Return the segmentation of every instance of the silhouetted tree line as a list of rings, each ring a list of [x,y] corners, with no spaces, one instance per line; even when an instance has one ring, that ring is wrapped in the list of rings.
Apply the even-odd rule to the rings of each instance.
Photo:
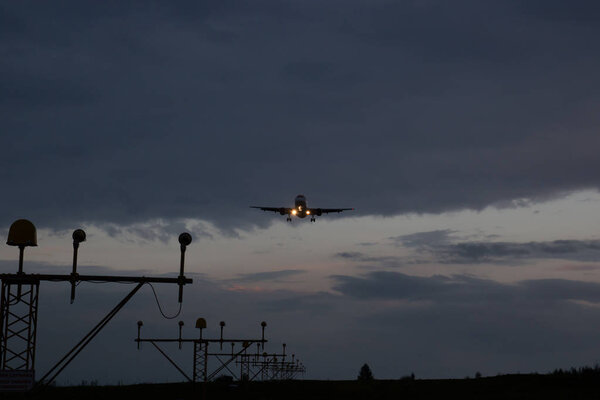
[[[415,380],[415,376],[414,373],[412,373],[409,375],[403,376],[399,379],[402,381],[411,381]]]
[[[371,370],[369,366],[365,363],[361,368],[358,375],[357,380],[360,381],[364,382],[371,381],[375,378],[374,377]]]
[[[571,367],[573,368],[562,370],[564,369],[556,369],[551,373],[549,375],[557,377],[575,377],[573,376],[582,377],[600,377],[600,365],[596,364],[592,367],[586,366],[577,368]]]

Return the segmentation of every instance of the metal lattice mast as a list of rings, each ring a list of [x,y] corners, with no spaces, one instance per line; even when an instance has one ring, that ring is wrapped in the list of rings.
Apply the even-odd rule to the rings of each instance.
[[[2,280],[0,307],[0,370],[33,371],[35,367],[35,355],[37,324],[39,281],[33,280],[27,284],[13,282],[9,280]]]
[[[189,382],[208,382],[218,377],[221,372],[228,372],[236,379],[244,379],[253,380],[265,374],[265,364],[260,361],[261,356],[265,357],[266,353],[260,354],[260,350],[267,341],[264,334],[266,322],[261,322],[262,333],[261,338],[241,339],[227,339],[223,337],[224,320],[220,322],[221,333],[220,338],[203,338],[203,329],[207,327],[205,318],[197,318],[196,327],[200,332],[199,337],[195,339],[187,339],[182,337],[183,320],[178,322],[179,334],[177,338],[141,338],[141,330],[144,321],[137,321],[138,335],[135,340],[139,350],[141,344],[145,342],[152,344]],[[184,343],[193,343],[193,372],[189,377],[185,372],[168,354],[158,346],[163,343],[177,343],[180,350]],[[216,367],[209,371],[208,360],[212,356]],[[231,352],[222,348],[224,343],[231,344]],[[256,343],[256,353],[250,353],[248,349]],[[208,347],[211,343],[220,345],[218,349],[214,346]],[[233,365],[240,364],[240,370],[236,370]],[[241,349],[236,349],[235,344],[241,344]],[[258,366],[258,370],[253,369]]]
[[[194,342],[194,360],[193,381],[196,382],[200,381],[205,382],[207,381],[208,359],[208,343],[200,340]]]
[[[189,233],[183,233],[178,237],[181,249],[180,274],[177,278],[160,278],[123,276],[81,275],[77,273],[77,254],[80,243],[86,241],[86,233],[80,229],[73,231],[73,268],[71,274],[28,274],[23,271],[23,258],[25,246],[37,246],[37,235],[35,226],[28,220],[21,219],[14,222],[9,229],[7,245],[19,247],[19,264],[17,273],[0,273],[1,288],[0,293],[0,391],[22,391],[31,389],[35,381],[35,366],[39,286],[41,281],[60,282],[71,282],[71,304],[75,298],[75,289],[78,283],[83,281],[98,282],[116,282],[137,283],[136,287],[94,327],[37,382],[38,386],[49,385],[56,378],[126,304],[144,284],[159,283],[173,283],[179,286],[178,302],[182,303],[183,286],[193,282],[184,276],[184,252],[193,239]]]

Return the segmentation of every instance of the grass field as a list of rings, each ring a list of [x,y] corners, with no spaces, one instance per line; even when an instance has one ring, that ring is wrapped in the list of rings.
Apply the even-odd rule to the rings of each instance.
[[[306,380],[265,382],[247,382],[242,384],[210,383],[205,387],[201,384],[178,383],[164,384],[147,384],[123,386],[96,386],[50,387],[40,391],[23,394],[0,394],[0,398],[8,400],[15,399],[80,399],[84,400],[105,399],[115,400],[123,398],[140,399],[219,399],[272,400],[343,399],[570,399],[600,399],[600,377],[595,374],[566,374],[543,375],[534,374],[508,375],[473,379],[439,380],[376,380],[369,382],[345,381],[310,381]]]

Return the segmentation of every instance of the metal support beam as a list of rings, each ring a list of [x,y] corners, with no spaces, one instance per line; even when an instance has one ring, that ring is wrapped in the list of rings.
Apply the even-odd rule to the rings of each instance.
[[[145,283],[141,282],[116,306],[78,343],[41,378],[37,385],[49,385],[62,371],[89,343],[123,307],[144,284]]]
[[[188,278],[167,278],[151,277],[119,276],[87,275],[81,275],[77,274],[76,278],[69,274],[0,274],[0,279],[16,283],[26,283],[32,281],[48,281],[53,282],[72,281],[77,282],[86,281],[107,282],[130,283],[177,283],[190,284],[194,281]]]
[[[189,382],[193,382],[193,380],[189,378],[189,376],[172,360],[156,343],[152,342],[151,343],[167,360],[184,376]]]

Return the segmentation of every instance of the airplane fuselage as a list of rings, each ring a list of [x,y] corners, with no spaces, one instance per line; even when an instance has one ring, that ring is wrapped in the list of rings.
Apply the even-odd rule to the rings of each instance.
[[[306,204],[306,200],[305,196],[301,195],[298,195],[295,199],[295,207],[293,211],[292,209],[292,214],[300,218],[304,218],[308,215],[310,215],[310,211],[308,209]]]

